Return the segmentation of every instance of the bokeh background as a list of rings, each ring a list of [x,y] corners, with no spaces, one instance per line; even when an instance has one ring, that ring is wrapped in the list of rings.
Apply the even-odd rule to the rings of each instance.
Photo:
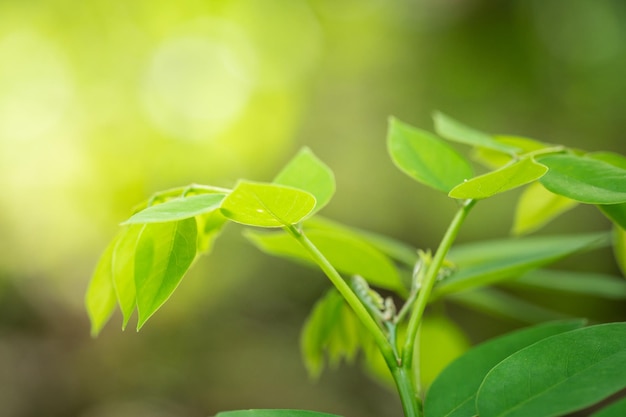
[[[387,234],[424,248],[435,246],[455,208],[446,198],[417,185],[394,168],[385,151],[386,119],[391,115],[430,130],[430,113],[437,109],[488,132],[517,134],[591,150],[626,151],[626,3],[620,0],[182,0],[178,1],[116,0],[2,0],[0,8],[0,417],[210,416],[221,410],[240,408],[307,408],[356,417],[400,416],[396,395],[352,366],[328,371],[315,383],[309,380],[298,355],[299,329],[315,300],[329,287],[321,274],[261,254],[245,242],[238,227],[228,227],[211,255],[197,263],[171,299],[140,332],[120,330],[121,318],[115,315],[98,339],[91,339],[82,298],[97,258],[131,208],[158,190],[196,182],[229,187],[239,178],[269,180],[302,145],[310,146],[337,174],[338,194],[322,214],[348,224]],[[461,241],[508,235],[516,192],[478,205],[460,236]],[[469,344],[523,324],[451,309]],[[545,232],[605,230],[609,223],[594,211],[581,206],[546,228]],[[609,250],[570,260],[565,267],[618,273]],[[575,299],[568,304],[597,319],[625,319],[623,305],[590,304]]]

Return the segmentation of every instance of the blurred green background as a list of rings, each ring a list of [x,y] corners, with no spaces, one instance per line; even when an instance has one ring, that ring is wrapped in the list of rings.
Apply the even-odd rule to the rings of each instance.
[[[298,354],[299,329],[316,298],[329,286],[320,274],[258,253],[240,237],[241,228],[228,227],[212,254],[198,262],[171,299],[140,333],[120,330],[121,318],[116,315],[98,339],[91,339],[82,297],[98,256],[133,206],[158,190],[194,182],[229,187],[239,178],[269,180],[302,145],[310,146],[337,174],[338,194],[322,214],[348,224],[388,234],[423,248],[435,246],[455,208],[447,199],[416,184],[395,169],[386,154],[385,135],[389,115],[430,130],[430,114],[435,108],[488,132],[518,134],[590,150],[626,151],[626,3],[620,0],[418,0],[182,0],[178,1],[116,0],[76,2],[66,0],[0,1],[0,395],[1,417],[205,416],[233,408],[307,408],[356,417],[392,416],[401,414],[396,395],[350,366],[326,372],[318,383],[309,382]],[[510,228],[516,192],[478,205],[460,236],[460,241],[505,236]],[[471,342],[522,324],[452,309]],[[579,207],[548,227],[545,233],[608,229],[608,222],[593,210]],[[624,306],[569,300],[579,313],[598,319],[625,319]],[[618,273],[609,250],[569,261],[567,267]]]

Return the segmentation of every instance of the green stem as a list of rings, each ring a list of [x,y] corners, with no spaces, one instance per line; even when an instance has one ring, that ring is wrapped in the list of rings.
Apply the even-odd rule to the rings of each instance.
[[[361,302],[358,297],[352,290],[349,285],[326,258],[312,242],[308,238],[305,234],[294,226],[290,225],[284,229],[300,243],[327,276],[352,309],[357,316],[373,337],[390,370],[398,368],[399,364],[399,359],[394,353],[394,349],[381,328],[372,317],[365,306]]]
[[[414,349],[417,338],[419,328],[423,315],[425,309],[429,301],[430,295],[436,281],[438,273],[444,261],[446,256],[454,241],[466,217],[471,209],[475,205],[475,200],[467,200],[462,205],[449,226],[427,270],[410,317],[404,347],[402,351],[402,366],[409,375],[416,375],[413,371],[413,363]]]
[[[397,367],[391,371],[394,379],[401,401],[405,417],[422,417],[422,405],[414,385],[414,379],[410,371],[403,367]]]

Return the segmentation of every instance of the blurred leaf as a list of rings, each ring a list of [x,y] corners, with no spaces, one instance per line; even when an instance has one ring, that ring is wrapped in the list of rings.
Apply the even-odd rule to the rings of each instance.
[[[390,121],[387,139],[388,149],[393,161],[398,168],[417,181],[423,184],[447,193],[458,184],[473,176],[473,171],[469,162],[452,147],[436,136],[426,131],[414,128],[393,118]]]
[[[341,417],[337,415],[317,412],[300,410],[271,410],[251,410],[231,411],[218,413],[215,417]]]
[[[302,329],[300,342],[303,359],[309,375],[314,378],[318,378],[324,368],[325,360],[328,355],[330,366],[336,366],[343,357],[350,362],[354,359],[359,347],[359,343],[360,323],[340,294],[333,288],[327,292],[324,297],[318,300]]]
[[[618,265],[622,273],[622,275],[626,277],[626,230],[618,226],[613,226],[613,249],[615,258]]]
[[[624,169],[626,169],[626,157],[616,153],[603,151],[601,152],[596,152],[588,153],[584,156],[597,160],[606,162],[614,166]]]
[[[501,280],[514,278],[529,270],[551,263],[566,256],[580,251],[594,249],[609,244],[608,233],[593,233],[576,235],[525,238],[514,240],[497,240],[467,244],[453,247],[449,253],[449,258],[455,265],[455,271],[435,287],[434,292],[437,296],[470,288],[489,285]]]
[[[446,299],[473,309],[493,316],[516,320],[520,322],[533,324],[548,321],[567,318],[565,314],[536,305],[523,299],[492,288],[487,287],[450,294],[446,296]]]
[[[152,315],[171,295],[192,263],[196,255],[197,233],[196,218],[188,218],[177,222],[157,223],[146,225],[137,244],[135,262],[135,282],[137,294],[137,306],[139,318],[137,326],[138,331]]]
[[[247,225],[263,227],[282,227],[297,223],[310,214],[316,204],[315,197],[307,192],[293,188],[274,184],[240,181],[235,188],[223,201],[221,207],[222,214],[230,220]]]
[[[110,318],[115,308],[117,300],[113,284],[112,269],[112,258],[114,249],[117,243],[118,237],[116,237],[107,247],[100,258],[93,274],[86,293],[85,300],[85,304],[91,323],[91,333],[92,337],[96,337]]]
[[[502,142],[497,141],[490,135],[469,127],[440,112],[435,112],[433,115],[435,126],[435,130],[437,134],[449,140],[477,147],[481,147],[506,153],[513,154],[517,153],[520,149]]]
[[[198,254],[203,253],[208,253],[212,249],[213,243],[228,220],[222,215],[220,211],[213,211],[202,215],[196,216],[197,226],[197,250]]]
[[[421,382],[421,386],[425,389],[431,385],[434,380],[448,364],[461,355],[469,348],[470,342],[458,325],[443,315],[438,315],[432,316],[426,315],[421,322],[419,341],[420,345],[418,352],[419,356],[419,377]]]
[[[481,147],[480,148],[476,148],[472,156],[476,161],[491,169],[499,168],[511,162],[513,157],[508,153]],[[550,145],[532,139],[513,136],[496,135],[492,138],[498,142],[519,149],[518,154],[522,155],[550,147]]]
[[[470,179],[458,185],[450,191],[449,196],[453,198],[462,199],[483,199],[521,186],[534,181],[543,176],[548,170],[545,166],[535,162],[531,157],[526,157],[499,169]]]
[[[217,210],[226,194],[213,193],[215,194],[204,194],[175,198],[160,204],[153,205],[135,214],[122,224],[137,224],[175,221],[197,216],[201,214]]]
[[[315,197],[316,201],[314,212],[316,212],[323,208],[330,200],[335,191],[335,182],[334,175],[331,169],[318,158],[313,153],[310,149],[305,147],[292,159],[274,179],[274,183],[282,185],[289,186],[309,192]]]
[[[614,223],[619,226],[623,229],[626,229],[626,202],[621,204],[603,205],[597,205],[598,209],[608,218]]]
[[[125,227],[120,236],[115,247],[112,260],[113,270],[113,281],[115,290],[120,308],[123,314],[123,323],[122,328],[125,329],[132,314],[136,307],[135,268],[135,256],[137,244],[140,236],[145,227],[144,225],[136,224]]]
[[[622,399],[610,404],[606,407],[601,410],[590,415],[590,417],[622,417],[626,416],[626,398]]]
[[[626,327],[626,323],[612,323],[574,330],[556,335],[539,341],[513,354],[494,367],[487,375],[479,390],[476,401],[478,414],[482,417],[501,416],[526,416],[543,417],[561,415],[587,407],[626,387]]]
[[[343,233],[338,230],[334,231],[328,230],[311,230],[306,232],[307,236],[338,271],[351,275],[362,275],[369,283],[378,287],[403,292],[404,288],[398,272],[389,258],[368,243],[348,233]],[[308,263],[314,263],[308,253],[294,240],[286,234],[280,233],[263,233],[247,230],[244,235],[262,251],[274,255],[302,260]]]
[[[515,212],[515,218],[513,228],[513,234],[518,235],[532,232],[538,229],[560,215],[576,206],[578,203],[573,200],[550,192],[539,182],[529,185],[523,192],[518,201]]]
[[[626,299],[626,281],[614,276],[596,273],[591,273],[572,271],[542,270],[531,271],[508,283],[513,286],[544,290],[558,291],[563,292],[619,300]]]
[[[539,158],[539,162],[548,166],[549,170],[539,181],[551,192],[585,203],[594,204],[613,204],[626,202],[626,169],[619,168],[606,162],[587,157],[570,154],[559,154]]]
[[[476,415],[475,402],[476,394],[484,378],[495,365],[515,352],[540,340],[553,335],[579,328],[585,324],[583,320],[572,320],[571,321],[551,322],[516,331],[485,342],[471,349],[444,369],[435,380],[427,393],[424,406],[425,417],[437,417],[441,416],[454,417],[466,417]]]

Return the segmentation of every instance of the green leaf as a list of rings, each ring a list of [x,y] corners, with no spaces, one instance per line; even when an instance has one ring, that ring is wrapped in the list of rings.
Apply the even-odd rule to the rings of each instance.
[[[475,150],[472,156],[476,161],[487,167],[492,169],[499,168],[511,162],[514,156],[507,152],[501,152],[496,150],[480,147]],[[497,135],[492,138],[497,142],[519,149],[517,153],[518,155],[522,155],[548,148],[550,145],[528,138],[513,136]]]
[[[567,293],[599,297],[609,299],[621,300],[626,299],[626,281],[617,277],[609,275],[597,273],[591,273],[572,271],[566,271],[546,270],[542,269],[529,272],[514,280],[509,282],[510,286],[529,288],[539,290],[557,291]]]
[[[135,224],[165,222],[176,221],[192,217],[209,212],[217,210],[225,196],[225,194],[212,193],[214,194],[204,194],[175,198],[160,204],[153,205],[135,214],[122,224]]]
[[[589,417],[622,417],[626,416],[626,398],[621,399],[609,405],[600,411],[594,413]]]
[[[449,259],[455,264],[455,271],[435,287],[433,294],[437,296],[449,293],[492,284],[502,280],[514,278],[530,270],[553,262],[566,256],[580,251],[598,248],[609,244],[609,236],[605,233],[593,233],[577,235],[523,238],[515,240],[498,240],[474,243],[453,247],[449,253]]]
[[[414,128],[393,118],[390,121],[387,139],[388,149],[393,161],[398,168],[417,181],[433,188],[447,193],[457,185],[465,180],[473,176],[473,171],[470,163],[453,148],[438,137],[426,131]]]
[[[112,258],[114,249],[118,238],[116,237],[107,247],[101,256],[93,274],[86,293],[85,300],[85,305],[91,324],[91,333],[92,337],[97,336],[101,330],[111,317],[116,305],[116,296],[113,284],[112,271]]]
[[[145,226],[143,225],[134,224],[128,226],[122,231],[115,247],[112,260],[113,270],[113,281],[118,303],[123,314],[123,323],[122,328],[125,329],[132,314],[136,307],[135,270],[135,265],[134,265],[136,249],[139,238]]]
[[[288,186],[303,190],[308,192],[314,196],[316,200],[315,212],[319,211],[329,202],[335,191],[335,182],[334,175],[331,169],[318,158],[313,153],[310,149],[305,147],[294,157],[276,177],[273,182],[277,184]]]
[[[608,218],[614,223],[623,229],[626,229],[626,202],[621,204],[603,205],[597,205],[598,209]]]
[[[198,237],[197,240],[197,250],[198,254],[207,253],[212,249],[213,243],[223,228],[227,221],[227,219],[222,215],[220,211],[214,211],[202,215],[196,216]]]
[[[522,416],[544,417],[562,415],[587,407],[626,387],[626,327],[626,323],[609,323],[565,332],[539,341],[513,354],[494,367],[485,378],[477,395],[477,410],[480,417],[505,416],[509,417]]]
[[[490,135],[469,127],[440,112],[435,112],[433,115],[435,126],[435,130],[437,134],[449,140],[477,147],[485,148],[511,154],[517,153],[520,149],[502,142],[498,142]]]
[[[251,410],[231,411],[218,413],[215,417],[341,417],[337,415],[311,411],[297,410],[271,410]]]
[[[297,223],[311,213],[316,204],[315,197],[308,192],[293,188],[274,184],[240,181],[235,188],[223,201],[221,207],[222,214],[230,220],[247,225],[262,227],[283,227]]]
[[[610,152],[592,152],[594,153],[589,153],[584,156],[606,162],[614,166],[624,169],[626,169],[626,158],[622,155],[616,153]]]
[[[495,365],[515,352],[547,337],[579,328],[585,323],[581,320],[546,323],[510,333],[490,340],[473,348],[453,362],[439,374],[427,393],[424,406],[425,417],[466,417],[476,415],[475,404],[476,394],[485,376]]]
[[[555,218],[567,211],[575,207],[578,203],[573,200],[550,192],[539,182],[529,185],[523,192],[520,197],[516,206],[514,223],[512,232],[516,235],[520,235],[532,232],[540,228]]]
[[[613,226],[613,249],[615,258],[618,265],[622,273],[622,275],[626,277],[626,230],[618,226]]]
[[[626,170],[603,161],[587,157],[570,154],[560,154],[541,157],[538,161],[549,167],[549,171],[539,180],[551,192],[585,203],[594,204],[614,204],[626,202]]]
[[[483,199],[516,188],[534,181],[542,177],[548,170],[545,166],[536,162],[532,158],[527,157],[505,166],[499,169],[468,180],[458,185],[450,191],[449,196],[453,198],[462,199]]]
[[[359,337],[363,332],[357,318],[342,297],[335,289],[331,289],[317,302],[302,329],[300,343],[302,356],[309,375],[313,378],[318,378],[324,368],[327,355],[331,367],[337,366],[342,359],[352,362],[359,348]]]
[[[337,270],[343,273],[351,275],[362,275],[369,283],[378,287],[403,292],[405,291],[400,277],[391,260],[375,248],[363,240],[357,238],[350,234],[327,230],[311,230],[306,232],[307,236]],[[307,252],[294,240],[285,233],[260,233],[246,230],[245,236],[262,251],[274,255],[306,261],[310,265],[313,261]]]
[[[139,318],[137,327],[138,331],[145,323],[161,306],[171,295],[194,260],[196,254],[197,234],[196,221],[193,217],[176,222],[146,224],[137,244],[135,262],[135,282],[137,294],[137,306]]]

